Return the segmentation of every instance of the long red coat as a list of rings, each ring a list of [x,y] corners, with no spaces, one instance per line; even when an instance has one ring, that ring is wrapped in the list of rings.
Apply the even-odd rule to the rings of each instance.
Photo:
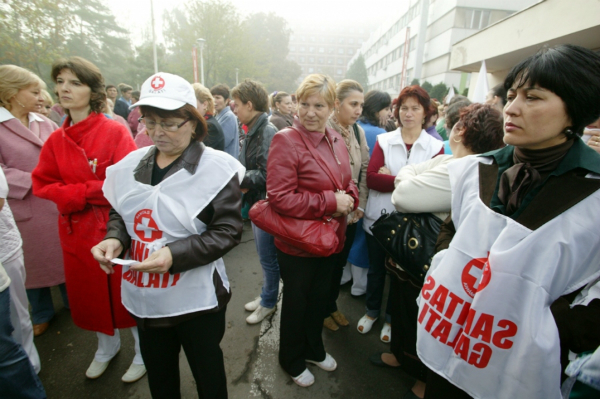
[[[37,165],[39,157],[43,144],[57,128],[53,122],[37,113],[28,130],[17,118],[7,119],[0,123],[0,164],[6,176],[9,187],[8,201],[23,240],[23,248],[26,272],[26,278],[25,285],[27,289],[33,289],[54,286],[65,282],[63,266],[63,258],[58,233],[58,229],[56,221],[59,214],[56,205],[50,201],[36,197],[32,192],[31,173]]]
[[[90,252],[91,248],[104,239],[110,206],[102,192],[106,168],[116,163],[136,148],[131,135],[125,127],[101,114],[92,113],[86,119],[72,126],[70,118],[66,118],[62,127],[53,133],[42,148],[38,165],[32,174],[33,190],[35,195],[56,202],[59,212],[59,231],[63,251],[66,282],[73,321],[81,328],[113,335],[114,329],[131,327],[136,324],[121,303],[121,267],[115,267],[115,273],[109,276],[102,271]],[[92,171],[89,161],[97,160],[96,173]]]

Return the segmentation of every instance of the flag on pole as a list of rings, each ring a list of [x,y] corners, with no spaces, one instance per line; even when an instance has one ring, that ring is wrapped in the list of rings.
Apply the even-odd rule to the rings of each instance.
[[[472,95],[471,98],[472,101],[478,103],[485,103],[486,97],[489,90],[489,86],[487,78],[487,71],[486,67],[485,60],[483,60],[479,73],[477,83]]]
[[[449,91],[447,95],[445,100],[445,104],[448,104],[453,97],[455,96],[454,88],[455,87],[451,86]]]

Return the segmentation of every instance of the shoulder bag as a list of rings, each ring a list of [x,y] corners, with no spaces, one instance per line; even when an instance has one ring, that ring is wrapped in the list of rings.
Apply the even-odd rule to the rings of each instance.
[[[373,236],[383,248],[389,257],[395,262],[399,269],[386,262],[386,268],[396,277],[406,281],[406,274],[410,276],[412,280],[422,285],[435,251],[435,246],[440,230],[442,220],[430,213],[403,213],[395,211],[391,213],[383,213],[379,218],[370,228]],[[401,276],[403,271],[405,275]]]

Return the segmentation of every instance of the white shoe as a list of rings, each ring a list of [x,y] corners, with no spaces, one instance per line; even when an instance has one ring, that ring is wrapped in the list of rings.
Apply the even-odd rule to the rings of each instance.
[[[137,381],[143,377],[146,373],[146,369],[144,364],[139,365],[139,364],[132,363],[127,371],[122,377],[122,381],[127,383],[131,383]]]
[[[315,381],[314,375],[313,375],[307,367],[301,374],[296,377],[292,377],[293,381],[298,385],[302,387],[307,387],[313,385]]]
[[[275,312],[276,308],[276,305],[272,308],[266,308],[260,305],[259,305],[257,309],[249,316],[246,319],[247,323],[250,324],[256,324],[260,322],[265,318]]]
[[[261,299],[260,295],[253,300],[252,301],[245,304],[244,306],[247,311],[255,311],[260,305]]]
[[[110,360],[106,362],[99,362],[94,359],[89,367],[86,372],[86,377],[90,379],[94,379],[98,378],[104,373],[108,366],[110,362]]]
[[[330,354],[326,353],[326,357],[323,361],[319,362],[314,361],[310,360],[306,360],[306,362],[314,364],[326,371],[333,371],[337,368],[337,364],[335,360]]]
[[[380,336],[380,340],[385,343],[390,343],[391,339],[391,324],[389,323],[385,323],[384,326],[381,331]]]
[[[371,329],[377,318],[371,318],[367,315],[365,314],[359,321],[357,326],[357,330],[361,333],[364,334],[368,333]]]

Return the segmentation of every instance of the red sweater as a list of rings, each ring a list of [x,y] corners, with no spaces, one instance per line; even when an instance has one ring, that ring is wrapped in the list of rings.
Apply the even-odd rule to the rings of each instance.
[[[395,188],[394,183],[396,175],[379,174],[378,172],[381,167],[385,166],[385,157],[382,150],[376,141],[367,170],[367,185],[369,189],[373,189],[382,193],[393,192]],[[445,154],[443,146],[439,153],[434,156]],[[406,144],[407,151],[412,148],[412,144]]]

